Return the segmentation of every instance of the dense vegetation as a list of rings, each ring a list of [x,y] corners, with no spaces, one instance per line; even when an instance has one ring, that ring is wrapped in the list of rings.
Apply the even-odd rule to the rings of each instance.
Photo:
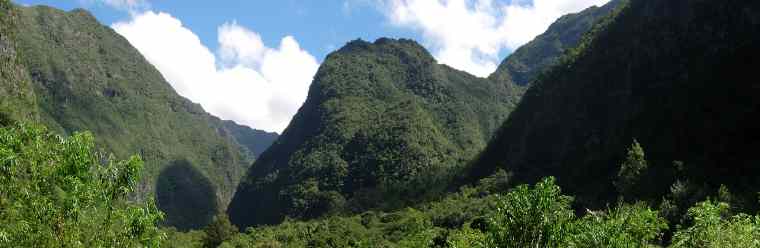
[[[628,204],[622,203],[596,211],[585,209],[579,211],[572,208],[573,198],[563,194],[553,178],[543,179],[533,187],[526,185],[510,187],[507,173],[502,172],[485,179],[473,187],[467,186],[441,200],[392,212],[379,212],[371,211],[351,216],[332,216],[306,222],[287,220],[283,224],[248,229],[245,233],[235,234],[223,220],[201,232],[171,234],[165,244],[170,247],[198,247],[202,244],[209,244],[209,240],[222,241],[220,247],[427,247],[446,248],[469,247],[621,247],[758,247],[760,243],[760,215],[736,214],[728,203],[712,200],[708,200],[695,204],[676,222],[669,223],[665,217],[669,210],[653,208],[642,202]],[[719,194],[712,194],[713,197],[720,198]]]
[[[0,106],[0,114],[7,115],[15,119],[31,119],[36,118],[37,114],[34,92],[31,85],[31,80],[26,72],[26,68],[20,63],[16,47],[15,37],[19,31],[17,27],[18,17],[16,13],[10,10],[15,7],[8,1],[0,1]]]
[[[617,1],[560,19],[550,30],[509,60],[489,79],[477,78],[439,64],[420,46],[409,40],[354,41],[328,57],[316,76],[307,100],[286,131],[252,166],[229,207],[230,217],[220,211],[247,159],[261,146],[248,129],[216,119],[176,94],[128,43],[81,10],[66,13],[44,7],[19,8],[0,0],[0,152],[0,247],[490,247],[760,247],[760,221],[758,197],[760,170],[752,153],[760,142],[757,118],[760,87],[749,80],[760,50],[760,1],[644,0]],[[145,167],[138,155],[120,162],[121,153],[138,153],[147,160]],[[51,126],[52,133],[44,128],[16,120],[35,120]],[[524,88],[517,83],[531,86],[517,105]],[[583,36],[567,31],[591,30]],[[90,128],[97,136],[78,131]]]
[[[162,216],[151,199],[138,204],[125,201],[127,196],[137,184],[143,165],[142,160],[136,155],[127,160],[120,160],[96,152],[93,136],[89,133],[76,133],[66,138],[50,133],[44,128],[27,124],[12,124],[0,129],[0,247],[131,247],[159,245],[163,236],[156,225]]]
[[[506,59],[502,62],[494,73],[489,76],[490,79],[503,82],[512,82],[518,85],[525,86],[532,82],[539,75],[547,69],[557,64],[562,56],[567,50],[575,48],[581,41],[585,33],[590,30],[595,23],[600,19],[608,15],[627,0],[613,0],[603,6],[599,7],[593,6],[579,13],[569,14],[562,17],[557,20],[542,34],[538,36],[533,40],[517,49]]]
[[[408,40],[380,39],[373,43],[358,40],[329,55],[318,72],[311,86],[308,98],[289,126],[272,147],[258,158],[242,184],[229,208],[229,214],[233,222],[241,226],[278,223],[286,216],[297,218],[314,218],[333,211],[360,211],[370,208],[394,208],[424,199],[433,192],[441,192],[449,179],[482,149],[516,102],[521,91],[510,84],[498,83],[472,76],[437,63],[427,51],[415,42]]]
[[[252,228],[241,235],[224,215],[219,215],[201,231],[184,233],[156,227],[162,215],[151,201],[137,204],[126,201],[126,197],[137,185],[142,163],[139,157],[119,161],[96,152],[92,135],[88,133],[76,133],[66,139],[39,127],[23,123],[0,127],[0,238],[0,247],[206,247],[513,247],[645,247],[669,245],[664,237],[672,232],[672,242],[668,247],[757,247],[760,243],[760,215],[733,214],[729,204],[710,200],[699,203],[689,209],[680,225],[669,233],[665,217],[667,209],[656,210],[643,203],[621,204],[603,211],[586,211],[579,214],[571,208],[573,198],[563,194],[553,178],[546,178],[533,187],[525,185],[511,187],[509,174],[502,171],[482,180],[474,187],[467,186],[441,200],[389,213],[371,211],[352,216],[334,216],[306,222],[287,221],[277,226]],[[621,168],[640,161],[634,145],[628,152],[633,155],[621,163]],[[730,192],[717,192],[717,198],[724,198]]]
[[[293,218],[313,218],[329,212],[356,212],[372,208],[393,209],[426,199],[440,192],[452,177],[461,175],[461,169],[481,151],[524,92],[526,84],[541,71],[555,64],[564,51],[577,45],[584,32],[588,31],[596,20],[610,13],[621,1],[614,1],[603,7],[593,7],[581,13],[568,15],[560,19],[545,33],[511,55],[489,79],[481,79],[439,64],[421,47],[412,41],[381,39],[373,43],[355,40],[328,57],[315,78],[307,100],[279,141],[254,164],[229,210],[235,224],[246,226],[253,224],[278,223],[285,216]]]
[[[760,169],[756,155],[760,134],[758,119],[753,117],[760,115],[760,87],[752,81],[753,71],[760,63],[757,56],[760,49],[760,1],[631,0],[623,9],[598,23],[577,49],[570,50],[561,63],[539,77],[472,169],[470,175],[474,181],[500,168],[512,172],[516,181],[535,182],[548,175],[556,175],[558,184],[576,196],[579,206],[602,207],[622,195],[629,200],[646,200],[655,204],[666,198],[671,205],[673,198],[690,198],[680,205],[680,211],[723,186],[732,192],[736,192],[734,206],[749,211],[757,210],[756,192],[760,185]],[[624,152],[634,139],[647,149],[647,164],[633,163],[629,170],[621,171],[614,164],[629,155]],[[619,175],[639,177],[636,181],[615,183]]]
[[[184,195],[196,201],[212,201],[205,203],[216,207],[203,215],[211,216],[224,209],[254,155],[264,150],[272,135],[223,121],[209,115],[199,106],[177,95],[156,69],[151,65],[122,37],[109,28],[98,23],[93,16],[83,10],[75,10],[68,13],[47,7],[19,7],[3,0],[0,27],[0,45],[2,65],[0,69],[0,112],[17,120],[39,121],[57,133],[67,135],[79,131],[88,130],[95,134],[97,147],[121,157],[139,153],[146,163],[141,182],[131,197],[141,201],[156,195],[171,196],[175,191],[188,193],[209,191],[196,189],[194,185],[210,181],[212,197],[208,199],[207,194]],[[183,202],[163,201],[174,197],[161,197],[157,205],[167,213],[167,221],[183,229],[205,225],[211,218],[197,218],[191,215],[183,215],[187,206]],[[166,170],[177,161],[186,161],[195,172],[176,174]],[[190,188],[178,188],[166,182],[195,180],[182,185]],[[192,179],[185,175],[196,175]]]

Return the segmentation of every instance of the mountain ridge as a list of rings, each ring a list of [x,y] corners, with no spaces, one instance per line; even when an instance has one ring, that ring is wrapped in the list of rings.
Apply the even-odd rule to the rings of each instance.
[[[442,181],[478,152],[514,104],[514,92],[510,86],[481,79],[439,64],[422,46],[411,40],[381,38],[372,43],[359,40],[348,42],[346,46],[329,55],[318,71],[306,101],[282,135],[255,163],[238,191],[229,211],[232,220],[241,226],[253,224],[245,215],[252,214],[268,219],[264,223],[277,223],[285,214],[309,218],[340,209],[362,209],[375,204],[372,199],[382,192],[402,190],[402,185],[415,184],[431,185],[443,183],[422,181]],[[399,196],[411,194],[420,196],[439,189],[419,187],[419,191],[399,192]],[[385,202],[390,205],[399,204],[403,197]],[[250,203],[255,210],[247,209]],[[418,176],[427,173],[431,176]]]
[[[40,122],[59,134],[68,135],[74,132],[87,130],[95,134],[97,146],[104,152],[121,157],[138,154],[146,161],[145,170],[133,198],[141,202],[156,195],[158,207],[168,214],[165,224],[183,229],[203,227],[219,211],[223,211],[233,194],[240,178],[254,157],[245,153],[255,154],[262,151],[251,151],[242,144],[247,142],[234,134],[248,133],[256,136],[255,131],[243,128],[233,132],[221,120],[206,113],[201,106],[178,95],[155,68],[125,39],[109,27],[102,25],[87,10],[77,9],[66,12],[45,6],[23,7],[3,1],[3,21],[0,26],[3,67],[0,111],[17,120]]]
[[[473,180],[486,176],[499,168],[510,171],[521,181],[534,182],[544,176],[555,175],[562,187],[577,195],[582,204],[598,208],[619,195],[613,184],[627,148],[637,139],[646,153],[650,166],[643,176],[640,192],[642,199],[660,200],[676,182],[685,183],[697,195],[716,190],[722,183],[733,192],[754,192],[759,172],[753,163],[751,147],[757,147],[757,122],[746,117],[756,114],[758,103],[753,96],[759,94],[757,86],[740,79],[750,77],[751,68],[759,62],[749,54],[756,54],[758,35],[745,30],[758,30],[760,23],[756,17],[760,8],[755,4],[746,5],[740,1],[711,2],[693,1],[640,1],[630,1],[620,14],[595,28],[596,35],[582,44],[582,48],[571,52],[562,63],[543,75],[528,91],[521,102],[469,173]],[[756,205],[753,194],[740,196],[748,206]],[[713,30],[722,30],[720,35],[712,35]]]

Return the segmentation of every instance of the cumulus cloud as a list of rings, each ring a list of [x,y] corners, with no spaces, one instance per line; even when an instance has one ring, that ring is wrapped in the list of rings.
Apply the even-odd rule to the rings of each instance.
[[[220,46],[216,54],[204,46],[196,34],[182,25],[181,21],[167,13],[149,11],[132,16],[131,21],[115,23],[111,26],[143,54],[147,60],[155,66],[180,95],[200,104],[209,112],[223,119],[229,119],[255,128],[279,132],[285,128],[306,97],[308,88],[319,65],[314,57],[302,49],[297,41],[291,36],[283,37],[278,47],[267,47],[258,34],[241,26],[234,22],[226,23],[218,28],[218,39]]]
[[[393,25],[419,31],[425,40],[426,45],[431,48],[435,56],[440,62],[471,73],[478,76],[485,77],[494,71],[500,62],[498,56],[502,49],[513,50],[528,42],[546,30],[551,23],[564,14],[577,12],[594,5],[601,6],[610,0],[512,0],[508,2],[500,2],[492,0],[379,0],[380,7]]]

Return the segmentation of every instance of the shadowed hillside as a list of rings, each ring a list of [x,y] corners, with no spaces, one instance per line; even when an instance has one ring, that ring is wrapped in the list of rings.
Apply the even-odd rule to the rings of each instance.
[[[649,167],[640,177],[642,181],[635,185],[638,198],[659,200],[669,191],[682,189],[693,197],[716,191],[722,183],[732,192],[741,192],[738,197],[746,204],[755,205],[760,172],[755,151],[760,145],[760,131],[758,122],[760,86],[753,78],[754,69],[760,64],[757,54],[760,48],[760,3],[747,1],[702,1],[686,0],[671,1],[633,0],[618,16],[608,18],[595,27],[593,34],[589,36],[557,66],[541,76],[527,92],[518,107],[509,118],[469,174],[475,179],[487,176],[499,167],[511,171],[518,180],[532,182],[549,175],[557,176],[559,184],[577,196],[582,205],[600,206],[614,199],[618,193],[614,186],[627,147],[636,139],[646,152]]]

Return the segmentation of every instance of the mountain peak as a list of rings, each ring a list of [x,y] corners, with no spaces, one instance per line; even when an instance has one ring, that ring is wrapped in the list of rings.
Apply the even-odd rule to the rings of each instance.
[[[402,38],[398,39],[382,37],[372,42],[365,41],[361,39],[357,39],[349,42],[344,46],[332,54],[328,55],[328,61],[332,56],[334,54],[362,54],[371,53],[385,55],[394,55],[409,58],[413,57],[428,62],[434,62],[435,60],[431,54],[422,46],[414,40]]]

